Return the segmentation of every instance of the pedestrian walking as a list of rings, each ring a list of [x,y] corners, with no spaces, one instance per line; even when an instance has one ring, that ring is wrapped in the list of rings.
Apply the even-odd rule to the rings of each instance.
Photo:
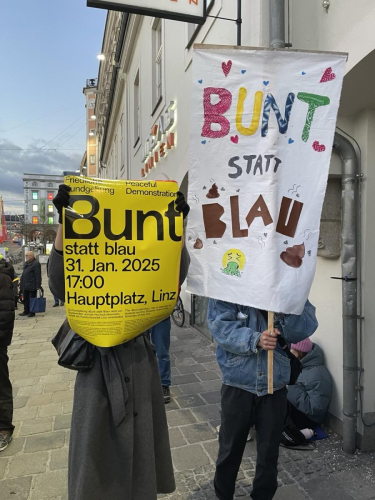
[[[251,498],[255,500],[272,500],[277,489],[277,466],[280,439],[286,413],[287,401],[287,386],[290,379],[290,361],[277,341],[278,335],[282,335],[287,343],[297,343],[313,334],[318,325],[315,314],[315,308],[307,301],[301,315],[275,314],[275,328],[270,332],[267,327],[267,312],[253,308],[217,300],[209,299],[208,322],[210,330],[217,344],[217,359],[222,372],[223,382],[221,393],[221,425],[219,435],[219,450],[214,481],[215,494],[219,500],[233,500],[236,480],[250,428],[255,424],[257,443],[257,463]],[[273,394],[268,394],[267,361],[267,350],[274,350],[274,367]]]
[[[14,308],[15,310],[13,287],[14,271],[13,266],[1,257],[0,260],[0,452],[4,450],[8,446],[11,441],[14,428],[12,421],[13,415],[13,401],[12,386],[9,378],[8,359],[8,347],[11,343],[13,332],[15,315]]]
[[[41,275],[41,266],[38,260],[36,259],[33,251],[26,251],[26,261],[24,265],[23,272],[21,276],[21,282],[20,286],[23,296],[24,312],[18,316],[23,316],[34,317],[36,313],[30,312],[30,298],[36,298],[37,290],[41,289],[42,280]]]
[[[78,372],[75,387],[69,454],[69,500],[156,500],[158,493],[170,493],[174,491],[175,484],[163,395],[155,352],[146,335],[142,334],[127,342],[111,348],[94,348],[94,365],[88,372]],[[59,214],[59,227],[54,247],[51,253],[49,267],[49,282],[52,293],[63,301],[65,294],[65,283],[63,259],[62,218],[62,209],[69,205],[69,187],[62,184],[53,202]],[[186,277],[189,260],[185,246],[182,251],[180,274],[181,281]]]

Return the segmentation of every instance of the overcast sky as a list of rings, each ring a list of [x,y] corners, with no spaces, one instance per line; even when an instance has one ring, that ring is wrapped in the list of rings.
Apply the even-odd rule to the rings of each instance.
[[[0,66],[1,70],[0,87],[0,194],[3,198],[6,212],[23,213],[23,173],[60,173],[64,170],[75,170],[79,167],[85,148],[85,101],[82,91],[87,79],[97,77],[99,63],[96,57],[101,48],[107,11],[86,7],[86,0],[1,0],[0,11]]]

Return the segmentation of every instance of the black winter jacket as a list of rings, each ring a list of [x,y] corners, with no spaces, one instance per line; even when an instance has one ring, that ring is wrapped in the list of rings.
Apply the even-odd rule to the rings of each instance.
[[[35,291],[41,287],[41,266],[38,260],[34,259],[31,261],[27,261],[25,262],[20,285],[21,291]]]
[[[0,346],[3,347],[10,345],[12,339],[15,315],[15,306],[12,280],[14,279],[14,270],[12,265],[3,259],[0,259]]]

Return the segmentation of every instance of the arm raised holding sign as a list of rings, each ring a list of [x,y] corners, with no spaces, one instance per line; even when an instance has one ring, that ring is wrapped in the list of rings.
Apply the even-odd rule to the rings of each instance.
[[[107,498],[141,499],[154,498],[160,493],[166,494],[174,492],[175,485],[163,395],[156,356],[147,335],[141,334],[124,343],[110,348],[94,347],[94,361],[90,371],[78,372],[75,386],[70,445],[69,470],[69,499],[74,500],[87,500]],[[69,186],[61,185],[54,202],[59,214],[59,228],[49,263],[49,282],[52,293],[63,300],[65,293],[65,274],[63,256],[63,239],[62,210],[70,205]],[[185,279],[190,260],[186,248],[182,247],[180,271],[180,283]],[[190,209],[182,195],[177,195],[176,208],[186,217]],[[122,274],[120,278],[125,284],[129,274]]]

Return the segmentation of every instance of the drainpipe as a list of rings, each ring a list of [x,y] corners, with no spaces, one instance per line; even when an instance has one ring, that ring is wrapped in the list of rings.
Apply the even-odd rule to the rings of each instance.
[[[270,16],[270,48],[285,48],[285,0],[269,0]]]
[[[357,281],[357,208],[358,186],[358,159],[354,148],[350,141],[341,134],[335,133],[333,146],[341,158],[342,162],[342,283],[343,344],[343,451],[349,454],[354,454],[356,448],[355,444],[356,436],[358,380],[357,324],[358,317],[357,312],[357,289],[360,285]]]

